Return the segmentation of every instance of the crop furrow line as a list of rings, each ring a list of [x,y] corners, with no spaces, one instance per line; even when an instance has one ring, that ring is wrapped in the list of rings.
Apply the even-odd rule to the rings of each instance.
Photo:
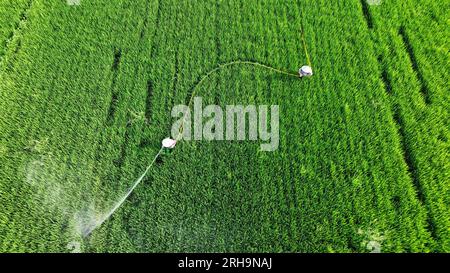
[[[142,140],[139,145],[139,148],[144,148],[148,146],[150,146],[154,143],[149,139],[144,139],[146,140]]]
[[[151,121],[152,111],[153,90],[154,92],[153,81],[150,79],[148,79],[147,82],[146,103],[145,106],[145,116],[148,123],[152,122]],[[159,1],[155,23],[155,27],[154,31],[152,35],[152,39],[151,41],[152,43],[150,51],[150,58],[153,60],[155,57],[156,48],[156,44],[155,40],[158,34],[158,32],[160,24],[162,5],[162,1]],[[141,148],[148,146],[152,143],[148,140],[141,140],[139,146]]]
[[[377,58],[380,68],[381,66],[381,80],[383,81],[386,93],[390,95],[392,94],[392,84],[390,79],[388,75],[387,69],[385,68],[383,63],[383,59],[382,55],[379,55],[378,60]]]
[[[394,105],[394,109],[393,118],[398,127],[398,134],[400,138],[400,142],[402,150],[404,160],[407,167],[408,172],[413,182],[413,185],[416,190],[419,201],[423,203],[424,199],[422,191],[420,186],[419,179],[414,162],[411,151],[405,137],[407,134],[405,130],[405,126],[400,114],[399,105]]]
[[[116,90],[117,80],[122,56],[122,52],[121,48],[115,48],[114,53],[114,58],[111,67],[112,74],[112,79],[110,87],[111,93],[111,98],[109,107],[108,112],[103,124],[103,131],[99,135],[100,138],[98,142],[98,148],[95,154],[95,161],[97,165],[102,159],[102,152],[105,152],[104,146],[107,144],[106,135],[110,132],[105,128],[111,127],[113,123],[116,110],[118,102],[118,93]],[[112,164],[116,165],[115,160]],[[100,183],[104,183],[103,181]]]
[[[120,170],[125,160],[126,154],[126,148],[130,135],[129,137],[130,133],[129,127],[128,125],[125,131],[124,141],[123,142],[120,149],[120,153],[118,157],[113,161],[114,166]]]
[[[373,29],[373,18],[368,5],[367,0],[360,0],[361,5],[362,7],[362,11],[366,22],[369,29]]]
[[[160,24],[162,5],[162,1],[159,1],[158,4],[157,14],[155,24],[155,29],[152,36],[152,44],[150,53],[151,59],[154,59],[155,55],[154,56],[156,49],[156,45],[155,40],[158,34],[158,30],[160,29]]]
[[[398,105],[394,105],[394,111],[393,118],[398,126],[398,134],[400,139],[403,156],[410,178],[411,177],[413,186],[417,195],[418,200],[422,205],[426,204],[422,186],[421,185],[417,167],[415,163],[414,157],[412,154],[412,149],[407,141],[406,135],[407,135],[404,122],[401,116],[400,112],[400,108]],[[436,240],[438,237],[436,233],[435,226],[431,218],[428,209],[426,219],[427,224],[426,228],[430,233],[431,237]]]
[[[405,127],[405,125],[400,113],[400,107],[398,104],[394,104],[392,108],[393,110],[392,118],[396,125],[397,130],[397,134],[399,137],[400,142],[400,146],[405,164],[407,168],[408,175],[411,179],[413,187],[417,195],[417,198],[421,205],[425,205],[425,198],[423,193],[424,191],[421,185],[420,180],[414,158],[412,154],[412,149],[407,141],[407,133]],[[386,68],[383,64],[382,56],[379,56],[378,61],[382,68],[381,75],[381,79],[383,82],[386,91],[390,96],[392,92],[392,85],[391,81],[388,76],[388,72]],[[428,209],[426,219],[427,224],[426,228],[430,233],[431,237],[434,239],[438,238],[435,229],[434,224],[429,214]],[[398,197],[394,197],[392,201],[394,206],[394,207],[398,207],[399,202]]]
[[[146,100],[145,116],[148,124],[149,122],[150,124],[152,113],[152,108],[153,90],[153,82],[150,80],[148,80],[147,83],[147,90],[146,95],[147,93]]]
[[[153,87],[153,82],[149,79],[147,82],[147,91],[146,104],[145,115],[148,122],[150,122],[151,118],[152,110]],[[161,11],[161,1],[158,2],[158,7],[156,19],[155,24],[155,29],[152,36],[152,44],[150,52],[151,59],[153,59],[155,54],[156,46],[155,39],[157,35],[160,23]]]
[[[426,104],[430,104],[430,96],[429,98],[430,93],[424,77],[420,70],[416,56],[408,35],[407,36],[406,30],[404,26],[401,26],[398,33],[402,39],[403,42],[411,63],[412,67],[421,86],[421,92],[423,97]]]
[[[169,105],[170,107],[170,110],[174,105],[174,99],[176,95],[177,91],[177,87],[179,82],[179,76],[180,72],[179,67],[179,48],[177,48],[175,52],[175,62],[173,78],[172,89],[172,96],[168,99],[170,99]]]
[[[147,0],[146,3],[145,17],[143,25],[140,34],[140,38],[138,44],[139,48],[138,53],[138,58],[142,53],[144,49],[142,46],[142,42],[144,39],[145,33],[148,28],[149,19],[150,4],[150,0]],[[150,122],[150,112],[152,92],[152,84],[151,80],[147,80],[147,86],[145,112],[145,116],[148,122],[149,120]],[[154,42],[154,38],[156,31],[157,27],[155,27],[155,32],[153,33],[152,46],[151,52],[150,55],[152,55],[153,48]],[[139,73],[139,69],[137,63],[135,69],[136,73]],[[160,1],[159,3],[158,1],[158,13],[159,11]],[[158,21],[159,13],[156,20]]]
[[[107,125],[112,125],[118,102],[118,91],[116,90],[117,80],[119,72],[119,68],[122,55],[122,53],[121,49],[115,49],[114,60],[111,69],[113,73],[111,87],[111,99],[107,117]]]
[[[220,33],[218,30],[220,29],[220,16],[219,18],[220,10],[220,1],[216,1],[215,6],[216,13],[215,20],[215,29],[218,31],[215,33],[215,44],[217,52],[218,60],[219,61],[222,54],[220,43],[220,38],[218,34]]]
[[[174,73],[173,77],[172,94],[175,95],[176,93],[176,89],[178,84],[179,78],[179,49],[177,49],[175,53],[175,60]]]
[[[420,189],[420,185],[419,180],[413,160],[411,154],[411,152],[406,142],[406,135],[404,123],[401,117],[400,113],[400,109],[399,105],[395,104],[393,106],[393,113],[392,117],[397,126],[397,132],[399,137],[403,155],[404,161],[408,169],[408,173],[412,180],[418,196],[419,201],[423,203],[423,195]],[[379,56],[378,60],[381,67],[381,79],[384,85],[386,93],[389,95],[391,94],[392,83],[388,76],[388,72],[383,64],[382,56]]]
[[[178,58],[179,53],[179,49],[177,48],[175,52],[175,61],[173,78],[171,90],[171,94],[168,96],[166,96],[166,106],[171,107],[167,109],[171,109],[175,102],[174,101],[176,93],[176,89],[179,81],[179,56]],[[151,112],[151,103],[153,95],[153,89],[152,82],[149,80],[147,83],[147,92],[146,111],[146,115]],[[150,140],[144,139],[146,140],[141,140],[139,147],[145,147],[152,143],[151,142]],[[169,127],[167,130],[170,135],[171,128]],[[160,163],[157,160],[156,164]]]
[[[124,140],[121,146],[120,153],[119,157],[114,161],[114,165],[117,169],[117,176],[121,176],[121,170],[126,158],[127,154],[127,146],[129,142],[130,136],[130,128],[131,124],[129,122],[126,127],[125,132]],[[142,28],[140,32],[140,38],[138,44],[139,49],[138,50],[138,57],[140,56],[143,50],[142,44],[143,38],[144,40],[145,33],[148,27],[148,22],[150,7],[150,0],[147,0],[146,3],[145,17],[144,22]],[[147,82],[147,87],[146,106],[144,114],[147,120],[150,121],[150,108],[152,93],[152,83],[149,79]],[[140,73],[137,64],[135,68],[136,73]],[[118,60],[120,62],[120,55]],[[157,6],[159,7],[160,2]],[[154,44],[154,41],[151,42]],[[119,179],[119,177],[116,178]],[[116,68],[117,70],[117,65]]]

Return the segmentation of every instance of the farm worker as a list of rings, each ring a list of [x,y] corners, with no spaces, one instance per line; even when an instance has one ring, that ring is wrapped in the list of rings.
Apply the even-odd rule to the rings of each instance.
[[[165,138],[162,142],[162,147],[165,149],[162,152],[163,155],[167,155],[172,154],[172,151],[175,146],[176,146],[177,141],[171,138]]]
[[[169,149],[173,149],[176,145],[177,141],[173,139],[169,138],[165,138],[162,142],[162,146],[165,148]]]
[[[313,72],[311,67],[306,65],[304,66],[302,66],[299,70],[299,76],[302,77],[309,77],[313,75]]]

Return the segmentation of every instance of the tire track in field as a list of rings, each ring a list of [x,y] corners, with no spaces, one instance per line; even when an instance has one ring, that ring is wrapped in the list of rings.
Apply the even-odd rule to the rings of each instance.
[[[371,14],[367,0],[360,0],[362,11],[366,22],[369,29],[373,29],[374,26],[372,14]]]
[[[99,139],[97,147],[98,147],[95,153],[95,157],[94,162],[98,165],[102,158],[102,154],[107,150],[105,147],[108,143],[107,135],[111,132],[109,130],[112,126],[114,121],[114,117],[118,103],[118,91],[116,91],[117,81],[118,76],[121,62],[122,54],[121,48],[115,48],[114,53],[114,57],[113,61],[111,65],[112,77],[110,88],[111,92],[111,97],[109,106],[107,114],[103,122],[103,131],[99,135]]]
[[[132,132],[132,122],[128,121],[124,132],[123,141],[120,146],[120,150],[118,155],[113,161],[113,165],[115,169],[113,176],[116,181],[120,181],[124,173],[123,168],[128,153],[127,152],[131,148],[129,144]],[[145,4],[145,16],[142,27],[139,32],[139,38],[137,44],[137,52],[136,54],[137,58],[140,58],[144,49],[143,42],[146,36],[146,30],[148,29],[149,21],[149,16],[151,1],[147,0]],[[128,218],[129,217],[125,212],[122,216],[121,226],[124,222],[124,226],[125,230],[129,231],[130,229]],[[148,93],[151,93],[152,84],[150,80],[148,80],[146,85],[147,89],[147,97],[149,96]],[[139,59],[137,59],[134,69],[134,74],[138,74],[140,72],[139,65]],[[108,238],[112,236],[111,234],[114,227],[110,226],[108,229],[107,236]],[[134,193],[131,193],[128,199],[129,201],[133,202]],[[147,109],[145,109],[144,114],[146,118]],[[158,2],[158,12],[159,10],[160,2]],[[147,108],[147,104],[148,98],[146,98],[146,108]],[[108,126],[112,126],[111,122]],[[153,45],[154,44],[154,40],[152,40]],[[133,85],[136,86],[136,83]],[[134,147],[134,144],[131,145]],[[114,99],[114,93],[113,96]]]
[[[412,154],[412,149],[406,137],[407,133],[405,128],[405,124],[401,115],[401,111],[399,105],[393,105],[394,113],[393,118],[396,123],[398,127],[398,134],[400,137],[401,146],[405,163],[414,188],[418,199],[421,205],[425,207],[426,201],[424,195],[424,191],[419,177],[418,168],[413,155]],[[436,241],[438,241],[438,237],[436,233],[436,228],[434,223],[431,217],[428,209],[426,209],[426,228],[430,233],[431,237]],[[396,203],[394,199],[394,205]]]
[[[177,90],[177,86],[179,85],[180,72],[179,67],[179,47],[176,48],[174,60],[175,61],[174,68],[173,80],[172,87],[172,93],[169,99],[168,106],[171,107],[167,109],[171,109],[174,105],[174,99],[176,95]],[[169,127],[169,131],[170,133],[170,129]]]
[[[153,82],[150,78],[147,81],[147,92],[145,110],[145,116],[149,124],[151,121],[152,112],[153,88]],[[156,46],[155,40],[158,34],[158,30],[160,29],[161,9],[162,3],[163,2],[159,1],[158,6],[154,32],[153,31],[151,42],[152,40],[152,45],[150,51],[150,57],[152,60],[155,58]],[[147,19],[144,23],[144,27],[142,32],[141,33],[141,38],[142,40],[144,36],[143,34],[145,33],[144,29],[147,29],[148,21]],[[146,3],[148,3],[147,8],[149,8],[149,1]]]
[[[439,242],[435,224],[430,213],[431,212],[426,204],[423,187],[419,177],[419,173],[417,163],[413,154],[414,149],[408,141],[405,121],[402,116],[402,108],[399,104],[395,102],[391,104],[392,118],[396,125],[396,129],[400,142],[400,148],[402,152],[404,162],[407,168],[408,175],[412,182],[412,187],[416,193],[416,197],[419,202],[420,206],[424,207],[426,212],[426,219],[424,224],[426,229],[434,240]],[[414,73],[419,83],[421,96],[425,105],[429,105],[431,103],[430,98],[430,93],[424,77],[419,68],[418,62],[411,42],[404,25],[401,25],[398,30],[398,34],[404,46]],[[390,97],[392,94],[392,83],[386,66],[384,64],[383,57],[381,54],[378,58],[379,66],[382,68],[380,77],[384,85],[385,91]],[[363,11],[369,30],[374,29],[373,18],[366,0],[360,0],[362,5]],[[400,201],[398,196],[395,196],[392,200],[394,207],[398,207]]]
[[[436,13],[426,8],[427,14],[420,15],[421,20],[409,20],[410,18],[403,19],[400,25],[395,24],[392,28],[392,37],[402,41],[396,45],[397,54],[403,61],[401,65],[402,69],[408,68],[405,74],[411,75],[410,82],[399,84],[400,94],[404,92],[401,88],[410,88],[417,92],[404,99],[401,110],[405,109],[404,120],[406,124],[406,134],[411,137],[407,141],[413,153],[414,161],[418,167],[417,171],[420,175],[420,180],[425,198],[424,203],[429,219],[433,220],[429,225],[435,229],[432,235],[437,243],[433,251],[443,251],[450,249],[448,202],[448,168],[448,157],[446,151],[447,145],[443,145],[448,139],[442,138],[448,118],[448,104],[442,96],[441,88],[446,81],[440,72],[444,71],[441,61],[445,59],[438,55],[432,49],[440,43],[440,27],[446,24],[443,22],[437,23]],[[407,99],[414,100],[425,106],[413,107]],[[428,27],[424,29],[420,28],[424,23]],[[411,10],[415,10],[418,8],[412,5]],[[429,27],[430,19],[435,20]],[[411,111],[415,114],[410,118]],[[429,36],[437,37],[431,40]],[[434,8],[436,8],[441,4],[437,4]],[[429,14],[433,18],[427,18]],[[390,70],[391,74],[395,73]]]
[[[117,85],[117,81],[122,55],[122,51],[119,47],[115,49],[113,65],[111,66],[112,74],[113,72],[111,87],[110,86],[111,92],[111,99],[107,117],[106,122],[107,126],[111,126],[114,120],[115,113],[118,105],[118,91],[116,87]]]
[[[20,50],[22,45],[21,40],[19,36],[25,27],[27,23],[29,14],[34,2],[34,0],[29,0],[26,6],[20,15],[20,18],[17,24],[16,23],[16,28],[11,32],[8,38],[5,43],[3,52],[0,56],[0,65],[2,65],[3,61],[8,53],[10,47],[13,46],[13,42],[17,39],[17,44],[12,54],[12,57],[16,55]]]
[[[174,100],[176,93],[177,86],[179,82],[179,73],[180,75],[179,66],[179,47],[176,48],[174,62],[175,62],[174,67],[173,79],[171,89],[171,93],[166,96],[165,101],[167,109],[171,109],[174,105]],[[148,82],[146,82],[151,84],[147,86],[148,91],[147,96],[147,103],[153,96],[153,90],[152,81],[148,79]],[[141,139],[139,146],[140,147],[142,148],[150,145],[153,144],[152,140],[148,139]],[[160,156],[156,159],[155,164],[156,165],[160,165],[164,162],[164,158]],[[168,135],[172,134],[171,133],[171,126],[170,122],[167,129]],[[146,112],[148,108],[146,108]],[[168,99],[166,98],[169,97]]]
[[[146,86],[147,87],[146,94],[145,111],[145,115],[147,123],[149,124],[151,120],[152,113],[152,109],[153,91],[154,87],[153,86],[153,82],[150,78],[149,80],[148,78]],[[142,145],[142,142],[141,143]]]
[[[429,233],[433,240],[438,241],[435,225],[432,220],[429,210],[425,204],[424,190],[419,177],[418,167],[412,153],[413,149],[407,139],[407,133],[405,127],[405,122],[401,113],[402,108],[398,103],[392,102],[391,105],[391,116],[393,121],[396,125],[396,129],[400,142],[400,147],[405,165],[407,168],[408,176],[410,177],[412,186],[416,193],[416,197],[421,207],[423,207],[426,212],[426,219],[424,225],[426,229]],[[419,69],[417,60],[411,43],[403,25],[399,28],[398,33],[405,47],[412,67],[420,84],[422,97],[426,105],[430,103],[429,98],[429,91],[422,74]],[[393,85],[389,76],[388,70],[383,59],[383,55],[380,54],[377,59],[381,71],[380,78],[383,83],[385,91],[389,97],[391,97]],[[374,28],[373,18],[368,5],[367,0],[360,0],[364,16],[369,30],[373,30]],[[391,200],[395,208],[399,208],[400,198],[398,195]],[[376,40],[371,34],[372,40]]]
[[[425,198],[423,193],[424,191],[419,177],[417,164],[415,162],[410,145],[407,140],[407,133],[405,128],[405,124],[401,114],[401,108],[396,102],[392,106],[392,118],[396,125],[397,136],[398,134],[400,142],[400,146],[402,153],[404,162],[407,168],[408,175],[412,181],[412,185],[417,195],[417,198],[421,206],[425,207]],[[387,69],[383,62],[381,54],[378,58],[378,62],[381,69],[381,79],[384,85],[385,90],[388,95],[392,95],[392,84],[390,78],[389,78]],[[431,237],[435,240],[438,238],[435,226],[430,216],[428,209],[426,209],[426,228],[430,233]],[[394,203],[394,207],[397,207],[400,202],[398,195],[391,201]]]
[[[118,92],[116,89],[119,72],[122,56],[122,52],[121,48],[114,48],[114,58],[111,67],[112,74],[113,74],[110,87],[111,93],[111,98],[107,116],[105,117],[103,129],[99,136],[100,138],[98,142],[98,148],[95,154],[95,164],[100,167],[100,163],[102,158],[102,154],[108,150],[104,147],[108,145],[108,140],[107,136],[110,132],[110,128],[111,128],[114,122],[114,118],[115,114],[118,104]],[[106,179],[102,179],[99,186],[97,190],[101,193],[103,192],[99,189],[106,187],[107,186]],[[113,167],[114,165],[117,169],[117,165],[121,158],[113,160]],[[110,177],[116,178],[118,172],[114,172]],[[110,201],[104,199],[102,202],[106,204]],[[106,237],[108,241],[110,236],[110,235],[108,231]],[[96,169],[95,174],[99,174],[102,172]],[[122,157],[122,150],[119,152],[121,153],[120,157]],[[94,195],[96,195],[95,190],[94,191]]]
[[[153,99],[154,85],[153,81],[150,76],[147,81],[147,87],[145,107],[145,116],[148,124],[150,124],[152,120],[153,108]],[[155,40],[158,35],[160,27],[162,14],[162,1],[158,1],[158,5],[154,31],[153,31],[151,40],[152,44],[150,50],[150,58],[151,60],[155,59],[156,49],[157,46]],[[139,144],[139,148],[143,148],[148,146],[152,144],[151,140],[146,138],[142,139],[142,137]],[[143,29],[147,29],[145,22]],[[145,35],[141,35],[141,40],[143,39]],[[148,5],[147,6],[149,9],[149,1],[147,1]],[[143,30],[144,34],[146,32]],[[147,24],[148,25],[148,21]]]
[[[140,31],[140,37],[137,44],[138,48],[137,56],[140,57],[144,49],[142,45],[145,38],[146,30],[148,29],[149,19],[148,21],[150,9],[150,0],[146,0],[146,5],[145,16],[144,20],[143,25]],[[116,167],[121,168],[125,160],[127,147],[130,137],[130,124],[127,124],[123,143],[122,143],[120,155],[118,159],[116,159]],[[153,94],[153,84],[151,80],[147,80],[146,89],[147,87],[146,97],[145,116],[148,123],[150,120],[151,105],[151,101]],[[155,37],[158,27],[157,25],[153,34],[152,45],[152,51],[150,55],[152,56],[153,54],[154,37]],[[158,2],[158,14],[156,20],[156,25],[160,24],[159,23],[160,11],[160,2]],[[135,70],[135,74],[139,72],[138,62],[136,62]]]
[[[106,118],[104,124],[105,131],[100,134],[100,138],[98,147],[95,157],[95,162],[101,162],[102,155],[106,150],[105,146],[107,146],[110,141],[107,136],[109,134],[114,122],[114,117],[116,109],[118,105],[118,96],[119,94],[116,88],[118,81],[118,76],[120,72],[120,65],[122,57],[122,53],[121,48],[115,48],[114,59],[111,69],[113,70],[113,74],[111,86],[111,100],[108,113]],[[117,170],[113,176],[116,178],[120,176],[121,171],[118,171],[122,166],[126,156],[126,149],[129,137],[130,131],[129,129],[130,127],[128,123],[125,132],[124,139],[125,139],[120,148],[119,156],[115,158],[112,163]],[[137,46],[139,47],[138,54],[139,56],[142,51],[141,44],[145,37],[145,30],[147,29],[149,21],[148,20],[148,13],[150,10],[150,0],[146,0],[146,18],[144,19],[144,23],[141,30]],[[136,63],[135,71],[138,72],[138,66]],[[102,179],[102,184],[105,183]]]
[[[131,135],[134,134],[132,123],[128,122],[125,129],[124,139],[121,145],[119,155],[113,162],[115,168],[116,168],[115,178],[118,182],[124,174],[123,166],[126,160],[129,150],[135,148],[136,145],[142,148],[142,143],[140,139],[137,144],[135,143],[130,144]],[[140,31],[140,37],[137,44],[138,49],[137,52],[138,59],[142,54],[145,48],[143,44],[149,24],[150,0],[146,0],[146,4],[145,17],[143,25]],[[153,82],[149,78],[146,83],[146,91],[144,115],[147,123],[150,121],[151,115],[151,102],[153,95]],[[158,2],[158,8],[155,26],[155,30],[152,36],[152,45],[150,55],[153,59],[155,48],[155,38],[157,34],[157,30],[159,27],[159,23],[161,11],[161,2]],[[127,213],[122,213],[122,221],[124,229],[128,232],[133,230],[133,228],[130,224],[130,215]],[[136,198],[134,193],[131,193],[128,199],[135,206],[139,205],[140,200]],[[136,60],[136,64],[134,70],[136,75],[140,73],[139,60]],[[157,166],[162,163],[161,157],[158,157],[155,162]]]
[[[404,45],[413,69],[419,82],[421,87],[420,90],[422,94],[424,101],[427,105],[431,103],[430,98],[430,92],[427,84],[423,75],[420,70],[416,56],[409,37],[407,33],[404,25],[402,25],[399,29],[398,33],[402,40]]]
[[[153,144],[153,141],[140,138],[137,143],[130,143],[131,135],[136,133],[136,129],[128,122],[125,129],[124,139],[120,148],[120,154],[114,161],[114,165],[116,169],[115,178],[119,182],[124,174],[123,166],[129,153],[127,152],[137,147],[142,148]],[[139,39],[137,45],[137,50],[134,70],[134,74],[139,74],[143,72],[139,67],[140,59],[146,47],[145,43],[144,43],[149,25],[149,21],[151,1],[146,0],[145,17],[140,33]],[[147,124],[151,122],[153,93],[154,89],[152,78],[148,78],[146,82],[146,87],[144,115]],[[158,1],[156,20],[154,24],[155,29],[151,37],[150,59],[153,60],[155,56],[156,46],[155,40],[157,36],[160,25],[162,2]],[[130,211],[126,208],[124,208],[124,213],[120,214],[121,220],[121,225],[127,234],[133,233],[135,229],[131,224]],[[133,208],[140,205],[141,199],[132,192],[126,201],[131,202]],[[156,157],[155,165],[163,164],[162,157]],[[107,233],[112,233],[112,229],[111,227]],[[142,128],[137,130],[142,131]]]
[[[130,134],[131,124],[127,123],[125,131],[124,140],[121,146],[119,156],[114,162],[115,167],[119,169],[119,173],[122,167],[126,157],[127,153],[127,149],[130,138]],[[149,22],[148,17],[149,19],[150,5],[150,0],[146,0],[146,5],[145,16],[144,20],[143,25],[140,31],[140,36],[137,44],[138,48],[137,56],[140,57],[144,49],[142,45]],[[145,115],[148,121],[150,117],[147,117],[148,105],[148,101],[152,96],[152,89],[153,89],[151,80],[147,80],[147,89],[146,104]],[[135,70],[135,74],[139,73],[138,61],[136,63]],[[160,4],[158,1],[158,12]],[[153,39],[152,42],[154,45]],[[157,21],[159,20],[157,17]]]

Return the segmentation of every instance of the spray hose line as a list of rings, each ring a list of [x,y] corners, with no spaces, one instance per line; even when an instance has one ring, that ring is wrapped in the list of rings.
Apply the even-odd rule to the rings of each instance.
[[[213,74],[221,70],[231,66],[243,65],[247,65],[252,66],[263,68],[278,74],[284,75],[297,78],[301,78],[299,74],[286,71],[267,65],[258,62],[246,60],[237,60],[233,61],[217,65],[217,66],[208,72],[203,75],[200,79],[194,86],[192,89],[192,93],[189,100],[187,107],[189,109],[192,107],[193,100],[197,93],[199,86],[207,79]],[[185,118],[184,118],[180,128],[178,136],[174,139],[177,141],[181,140],[183,134],[184,126],[185,122],[186,122]]]
[[[289,72],[279,69],[257,62],[245,60],[238,60],[225,63],[219,65],[203,75],[200,79],[194,86],[192,89],[192,93],[190,97],[188,105],[188,109],[190,109],[192,105],[194,97],[196,96],[199,86],[214,73],[219,71],[227,67],[239,65],[250,65],[263,68],[276,73],[288,76],[297,78],[301,78],[299,74]],[[151,162],[147,167],[140,177],[136,180],[132,186],[121,199],[117,201],[110,211],[92,226],[88,227],[84,233],[84,237],[86,237],[92,233],[95,229],[111,217],[115,212],[126,200],[131,194],[137,186],[141,183],[143,179],[154,164],[157,159],[161,155],[165,148],[166,147],[162,146]],[[175,139],[175,143],[182,139],[184,125],[186,121],[186,115],[184,115],[184,118],[180,128],[178,136]]]
[[[312,64],[310,56],[308,50],[307,44],[306,42],[304,29],[303,24],[300,30],[301,34],[301,38],[303,45],[304,52],[306,57],[308,66],[312,67]]]
[[[302,78],[302,76],[312,76],[312,70],[304,73],[303,75],[301,69],[298,74],[290,72],[267,65],[255,61],[247,60],[236,60],[220,64],[203,75],[197,83],[191,88],[192,92],[187,107],[190,109],[199,87],[202,83],[212,75],[217,72],[228,67],[242,65],[247,65],[262,68],[277,74],[298,78]],[[86,237],[99,226],[109,219],[115,212],[122,205],[135,189],[142,181],[166,147],[163,145],[150,163],[140,177],[136,180],[132,186],[121,199],[117,201],[115,206],[93,226],[89,227],[84,234],[84,237]],[[306,43],[303,26],[301,28],[301,38],[308,66],[310,70],[312,66]],[[176,142],[182,140],[183,130],[186,119],[186,114],[184,118],[180,128],[178,136],[174,140],[173,148]]]
[[[122,198],[116,202],[116,205],[105,215],[92,226],[88,227],[86,231],[84,232],[83,236],[86,237],[94,230],[99,226],[102,224],[112,216],[118,208],[122,207],[121,206],[131,194],[134,190],[140,183],[146,175],[163,151],[165,147],[161,147],[160,149],[146,169],[142,174],[135,182],[132,186]]]
[[[192,105],[194,97],[196,96],[196,89],[208,78],[214,73],[223,69],[230,66],[241,65],[249,65],[266,69],[275,73],[297,78],[301,78],[301,74],[294,73],[286,71],[267,65],[255,61],[245,60],[238,60],[234,61],[231,61],[227,63],[220,64],[205,74],[195,85],[192,89],[192,94],[190,97],[188,105],[188,109],[190,109]],[[303,24],[301,24],[300,31],[300,35],[302,42],[304,53],[309,67],[312,68],[312,64],[307,45],[305,35]],[[178,136],[174,139],[177,141],[181,140],[183,132],[183,127],[185,122],[184,118]]]

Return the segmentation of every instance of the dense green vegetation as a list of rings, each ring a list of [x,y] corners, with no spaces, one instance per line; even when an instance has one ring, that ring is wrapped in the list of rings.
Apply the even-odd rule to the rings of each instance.
[[[292,2],[279,0],[252,1],[195,1],[159,0],[81,1],[81,6],[68,6],[65,1],[19,1],[5,0],[0,2],[0,202],[0,252],[70,251],[67,244],[80,241],[83,251],[104,252],[230,251],[245,252],[367,252],[371,241],[378,243],[383,252],[450,252],[450,203],[449,58],[448,1],[412,0],[383,1],[378,7],[359,0],[343,1],[308,0]],[[235,60],[252,60],[294,72],[307,61],[299,34],[302,24],[315,72],[314,77],[301,80],[287,77],[249,66],[228,67],[213,75],[198,88],[205,104],[280,104],[280,148],[275,152],[260,152],[258,142],[181,142],[172,154],[161,156],[144,181],[113,216],[87,238],[80,238],[79,220],[97,217],[130,187],[159,149],[161,140],[170,134],[172,106],[187,102],[192,88],[199,78],[219,64]]]
[[[25,23],[25,19],[29,10],[30,5],[31,1],[27,0],[19,0],[17,1],[3,1],[1,5],[0,14],[0,26],[1,24],[0,33],[0,58],[3,58],[6,53],[5,51],[8,47],[9,43],[13,42],[13,38],[18,38],[19,34]]]

